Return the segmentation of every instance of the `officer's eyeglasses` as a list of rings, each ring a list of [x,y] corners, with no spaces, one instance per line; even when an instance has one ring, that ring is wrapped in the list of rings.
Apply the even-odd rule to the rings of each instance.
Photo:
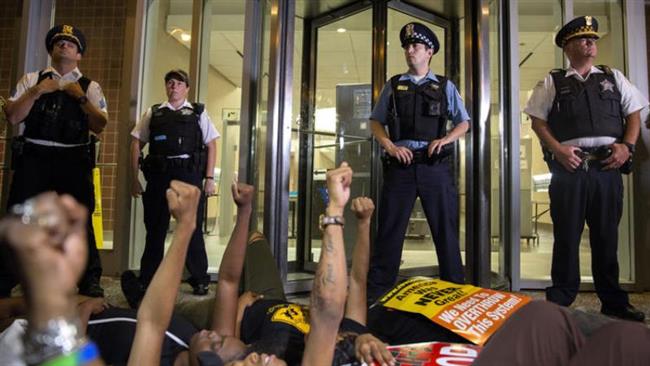
[[[581,44],[593,43],[595,44],[597,40],[597,38],[591,37],[579,37],[578,40]]]

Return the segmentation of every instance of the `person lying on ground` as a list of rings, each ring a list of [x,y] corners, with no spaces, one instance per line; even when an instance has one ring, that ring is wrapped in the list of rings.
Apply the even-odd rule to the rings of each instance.
[[[4,217],[0,222],[0,245],[7,245],[18,266],[22,287],[24,292],[28,326],[23,342],[19,339],[9,348],[22,350],[22,361],[26,364],[38,364],[46,362],[61,363],[73,360],[80,365],[104,365],[93,342],[88,342],[79,326],[79,315],[76,309],[75,298],[77,283],[85,268],[87,257],[86,234],[87,210],[69,195],[58,196],[54,191],[39,195],[13,207],[10,215]],[[16,310],[13,303],[10,310]]]

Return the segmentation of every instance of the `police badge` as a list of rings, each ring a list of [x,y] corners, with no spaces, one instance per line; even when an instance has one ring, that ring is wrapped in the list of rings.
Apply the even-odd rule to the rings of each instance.
[[[614,84],[612,83],[608,80],[603,80],[601,83],[600,81],[601,91],[604,92],[608,91],[613,93],[614,91]]]

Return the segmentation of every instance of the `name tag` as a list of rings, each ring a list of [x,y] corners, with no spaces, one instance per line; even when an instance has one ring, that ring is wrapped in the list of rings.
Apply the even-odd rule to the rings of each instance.
[[[154,141],[165,141],[167,138],[167,136],[165,135],[158,135],[153,137]]]
[[[405,91],[409,89],[408,85],[398,85],[397,88],[398,91]]]

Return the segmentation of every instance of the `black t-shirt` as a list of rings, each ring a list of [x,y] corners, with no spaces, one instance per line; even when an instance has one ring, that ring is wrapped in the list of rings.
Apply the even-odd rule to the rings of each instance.
[[[136,328],[137,310],[111,307],[102,312],[91,316],[87,330],[88,337],[95,342],[105,363],[111,365],[126,365],[134,339]],[[178,353],[188,348],[191,337],[199,331],[191,323],[182,317],[173,315],[171,321],[164,338],[161,355],[161,365],[172,365]]]
[[[395,345],[433,341],[459,343],[469,343],[467,340],[454,333],[450,330],[436,324],[422,315],[418,314],[395,310],[376,304],[368,310],[368,331],[388,344]]]
[[[241,324],[240,337],[243,342],[250,345],[251,350],[273,354],[286,361],[288,365],[300,364],[305,344],[305,335],[308,331],[308,308],[302,305],[294,304],[281,300],[270,300],[262,299],[257,301],[245,310]]]

